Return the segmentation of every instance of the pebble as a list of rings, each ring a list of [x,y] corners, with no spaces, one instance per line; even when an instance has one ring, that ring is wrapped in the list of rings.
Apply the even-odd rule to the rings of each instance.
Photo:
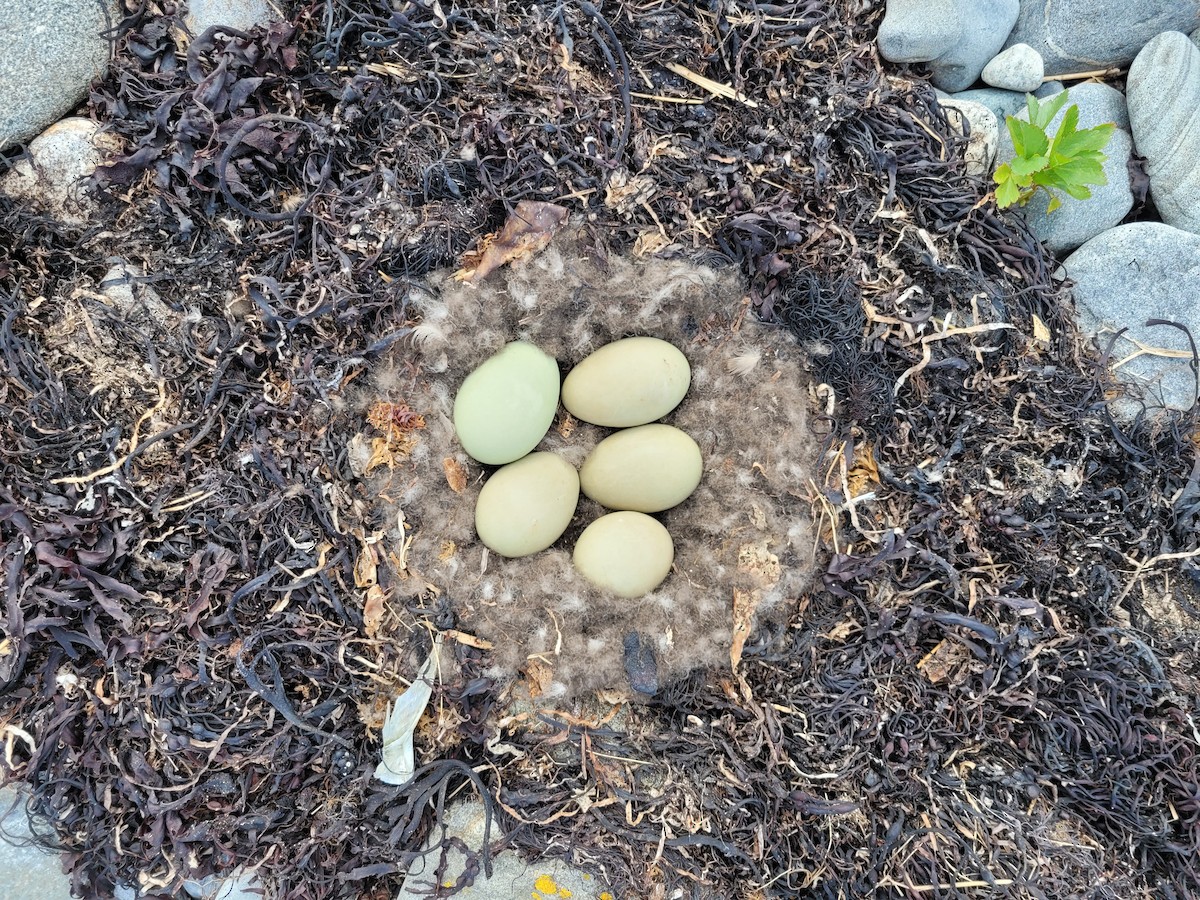
[[[650,424],[619,431],[600,442],[589,455],[578,473],[583,494],[610,509],[639,511],[645,513],[658,512],[676,506],[688,497],[699,484],[702,473],[702,455],[696,442],[680,429],[661,424]]]
[[[1103,167],[1108,183],[1101,186],[1092,186],[1092,198],[1079,200],[1056,191],[1063,204],[1053,212],[1048,212],[1049,196],[1045,191],[1038,191],[1020,213],[1047,248],[1058,254],[1074,249],[1090,239],[1119,224],[1132,209],[1133,197],[1127,166],[1134,143],[1124,127],[1129,126],[1124,97],[1115,89],[1103,84],[1082,84],[1070,89],[1067,102],[1050,124],[1047,132],[1052,135],[1056,132],[1068,108],[1073,104],[1079,107],[1078,128],[1083,129],[1110,122],[1117,125],[1105,149],[1106,157]],[[997,165],[1013,160],[1015,152],[1006,127],[1001,133]],[[1016,117],[1028,122],[1028,111],[1020,111]]]
[[[992,87],[1019,92],[1033,92],[1041,86],[1044,72],[1043,60],[1036,50],[1027,44],[1020,43],[1010,46],[991,59],[982,71],[982,79]]]
[[[120,142],[114,135],[102,132],[98,124],[88,119],[73,117],[54,123],[28,145],[28,158],[18,160],[13,167],[0,181],[0,191],[14,199],[24,201],[64,224],[82,226],[92,221],[99,206],[89,192],[87,180],[108,155],[120,148]]]
[[[277,12],[267,0],[189,0],[188,11],[185,21],[189,31],[194,35],[199,35],[212,26],[223,25],[243,31],[247,31],[259,25],[266,26],[279,17]]]
[[[110,52],[110,43],[102,34],[118,21],[115,0],[0,0],[0,150],[38,135],[85,100],[89,85],[107,70]]]
[[[1124,66],[1133,60],[1144,45],[1161,32],[1174,30],[1188,32],[1200,26],[1200,3],[1192,0],[1033,0],[1021,0],[1019,17],[1007,43],[1008,47],[1020,43],[1030,44],[1042,56],[1047,76]]]
[[[479,366],[465,379],[455,399],[453,413],[454,426],[459,439],[467,453],[480,462],[491,465],[503,465],[519,459],[529,453],[547,433],[556,413],[559,396],[559,370],[554,359],[533,345],[525,342],[511,342]]]
[[[1019,0],[958,0],[959,19],[964,24],[959,38],[948,50],[930,63],[931,80],[935,86],[950,92],[965,90],[977,81],[984,67],[1001,49],[1019,14]]]
[[[888,61],[899,63],[914,63],[934,60],[951,50],[959,41],[963,32],[963,22],[959,19],[959,0],[887,0],[885,15],[877,35],[878,48],[881,56]]]
[[[481,866],[461,891],[454,893],[455,900],[529,900],[540,897],[544,900],[614,900],[614,895],[600,879],[555,859],[523,860],[516,850],[508,849],[492,855],[492,875],[488,877]],[[447,849],[445,870],[438,874],[442,829],[434,827],[422,853],[411,866],[396,900],[429,900],[438,884],[453,885],[466,873],[467,857],[455,845]],[[487,839],[495,843],[503,837],[498,822],[493,818],[489,835],[485,829],[487,821],[482,801],[470,799],[448,806],[442,820],[448,837],[454,838],[473,853],[478,853]],[[536,824],[522,827],[538,828]]]
[[[1181,32],[1165,32],[1150,41],[1133,62],[1128,75],[1126,93],[1134,143],[1140,155],[1145,156],[1151,196],[1163,222],[1200,235],[1200,48]]]
[[[638,598],[655,589],[668,575],[674,559],[674,546],[670,535],[663,525],[649,516],[636,511],[619,511],[602,516],[587,527],[577,541],[573,556],[573,562],[578,572],[595,586],[623,598]]]
[[[982,88],[964,91],[952,94],[949,99],[968,101],[981,104],[989,109],[996,115],[999,127],[1003,132],[1005,125],[1007,115],[1015,115],[1021,110],[1026,108],[1026,98],[1024,94],[1016,92],[991,88]]]
[[[1067,257],[1057,274],[1074,280],[1080,326],[1094,336],[1101,348],[1106,348],[1115,331],[1128,327],[1127,335],[1117,339],[1112,352],[1114,363],[1138,352],[1130,338],[1149,346],[1185,352],[1186,359],[1140,354],[1115,370],[1122,379],[1150,386],[1150,396],[1158,395],[1163,406],[1186,411],[1196,399],[1196,383],[1191,367],[1191,348],[1186,334],[1169,325],[1145,326],[1147,320],[1156,318],[1179,323],[1200,336],[1200,308],[1194,301],[1200,294],[1200,236],[1161,223],[1141,222],[1116,227],[1096,236]],[[1129,419],[1140,411],[1140,405],[1123,397],[1112,404],[1117,413]]]
[[[996,116],[987,106],[967,100],[948,98],[939,100],[939,105],[947,111],[947,117],[955,128],[968,135],[969,142],[965,152],[966,170],[969,175],[986,176],[991,172],[997,150],[999,137],[999,124]]]
[[[562,400],[566,409],[579,420],[607,427],[630,427],[652,422],[666,415],[681,402],[690,384],[690,365],[681,351],[670,343],[656,338],[641,336],[615,341],[596,350],[572,369],[563,383]]]
[[[515,558],[526,556],[548,548],[565,532],[576,510],[580,491],[579,477],[572,465],[553,453],[537,452],[500,468],[490,477],[481,490],[477,501],[475,519],[476,530],[481,540],[488,548],[504,557]]]

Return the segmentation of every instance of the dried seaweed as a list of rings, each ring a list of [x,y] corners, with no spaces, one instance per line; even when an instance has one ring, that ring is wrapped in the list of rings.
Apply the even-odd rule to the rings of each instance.
[[[1108,415],[1105,358],[1077,335],[1053,259],[964,172],[962,147],[919,77],[885,72],[871,48],[879,2],[511,4],[344,0],[290,4],[288,23],[250,33],[212,30],[186,44],[175,3],[127,2],[110,75],[94,87],[86,109],[129,149],[95,178],[106,209],[82,234],[0,200],[0,725],[7,769],[31,789],[30,807],[49,818],[79,896],[104,897],[122,882],[174,897],[183,878],[255,865],[279,898],[390,897],[452,795],[481,792],[516,847],[571,858],[608,878],[619,897],[1198,897],[1200,889],[1198,597],[1200,494],[1196,412],[1123,422]],[[739,266],[762,317],[792,330],[811,356],[829,462],[815,505],[830,552],[822,587],[806,594],[788,628],[757,631],[744,646],[738,673],[701,673],[640,703],[515,712],[477,642],[464,635],[416,743],[425,765],[402,791],[371,780],[384,706],[414,675],[435,631],[456,628],[450,598],[402,597],[364,613],[381,554],[361,526],[373,502],[355,490],[345,440],[363,426],[343,397],[380,354],[413,339],[410,293],[500,225],[521,200],[557,204],[589,222],[598,253],[677,255]],[[99,288],[113,256],[137,267],[141,300],[117,304]]]

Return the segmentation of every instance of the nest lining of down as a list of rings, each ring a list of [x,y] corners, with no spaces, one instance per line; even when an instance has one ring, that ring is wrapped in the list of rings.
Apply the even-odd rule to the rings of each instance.
[[[494,272],[480,284],[458,283],[446,273],[434,275],[416,300],[421,319],[411,346],[400,348],[381,366],[363,400],[406,404],[425,424],[406,433],[391,464],[364,474],[391,530],[392,596],[415,596],[432,589],[450,599],[463,627],[493,643],[494,675],[504,678],[532,670],[548,696],[575,697],[589,690],[626,688],[624,642],[635,631],[655,655],[660,685],[700,667],[730,665],[735,599],[740,610],[756,606],[758,623],[782,621],[811,578],[815,548],[809,495],[817,442],[809,427],[809,391],[796,342],[785,331],[754,319],[737,274],[682,261],[641,260],[602,253],[569,231],[536,256]],[[479,491],[494,467],[479,465],[462,450],[452,424],[453,399],[466,376],[509,341],[527,340],[557,358],[562,374],[604,344],[637,334],[658,337],[680,348],[692,367],[692,384],[684,401],[662,421],[682,429],[699,444],[705,464],[701,484],[684,503],[657,515],[675,541],[672,572],[658,589],[639,599],[620,599],[594,588],[572,568],[571,553],[579,533],[607,510],[582,495],[573,523],[552,548],[522,559],[505,559],[485,549],[474,531],[474,510]],[[594,445],[615,430],[576,421],[561,410],[537,450],[552,451],[579,468]],[[360,441],[358,471],[368,466]]]

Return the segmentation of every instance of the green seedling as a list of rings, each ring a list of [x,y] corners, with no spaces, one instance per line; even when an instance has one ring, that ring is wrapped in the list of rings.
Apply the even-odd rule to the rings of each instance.
[[[1103,152],[1116,126],[1109,123],[1078,131],[1078,106],[1073,104],[1066,111],[1060,125],[1052,139],[1045,130],[1069,98],[1065,90],[1042,103],[1032,95],[1027,95],[1028,123],[1010,115],[1005,120],[1017,155],[1013,160],[998,167],[994,174],[997,204],[1003,209],[1018,204],[1024,206],[1040,188],[1050,195],[1048,213],[1062,205],[1062,201],[1050,188],[1058,189],[1077,199],[1091,198],[1089,185],[1100,186],[1108,183],[1102,167],[1106,156]]]

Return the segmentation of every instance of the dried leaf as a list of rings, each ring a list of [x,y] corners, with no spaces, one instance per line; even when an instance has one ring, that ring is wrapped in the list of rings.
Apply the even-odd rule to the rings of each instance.
[[[734,592],[733,617],[733,632],[730,655],[732,669],[736,671],[741,659],[744,646],[751,632],[754,615],[762,598],[761,591],[746,591],[736,588]]]
[[[374,637],[378,631],[385,611],[386,592],[376,583],[368,588],[364,605],[363,618],[365,631],[368,637]]]
[[[1033,320],[1034,339],[1038,342],[1049,345],[1051,337],[1050,331],[1046,324],[1034,313]]]
[[[525,667],[526,681],[529,692],[531,698],[536,698],[546,693],[549,689],[553,680],[553,668],[538,658],[529,658]]]
[[[374,774],[377,779],[391,785],[403,785],[411,779],[415,770],[415,755],[413,740],[415,729],[428,704],[432,694],[432,682],[438,667],[442,638],[439,634],[435,639],[431,652],[412,683],[390,706],[383,728],[382,760],[377,766]]]
[[[538,201],[522,200],[500,231],[483,239],[478,250],[463,256],[463,267],[453,276],[460,281],[479,281],[502,265],[533,255],[546,247],[554,236],[567,222],[568,210],[555,204]]]
[[[464,467],[456,460],[451,457],[447,457],[443,459],[443,468],[447,482],[452,491],[460,494],[466,489],[467,483],[467,476]]]

